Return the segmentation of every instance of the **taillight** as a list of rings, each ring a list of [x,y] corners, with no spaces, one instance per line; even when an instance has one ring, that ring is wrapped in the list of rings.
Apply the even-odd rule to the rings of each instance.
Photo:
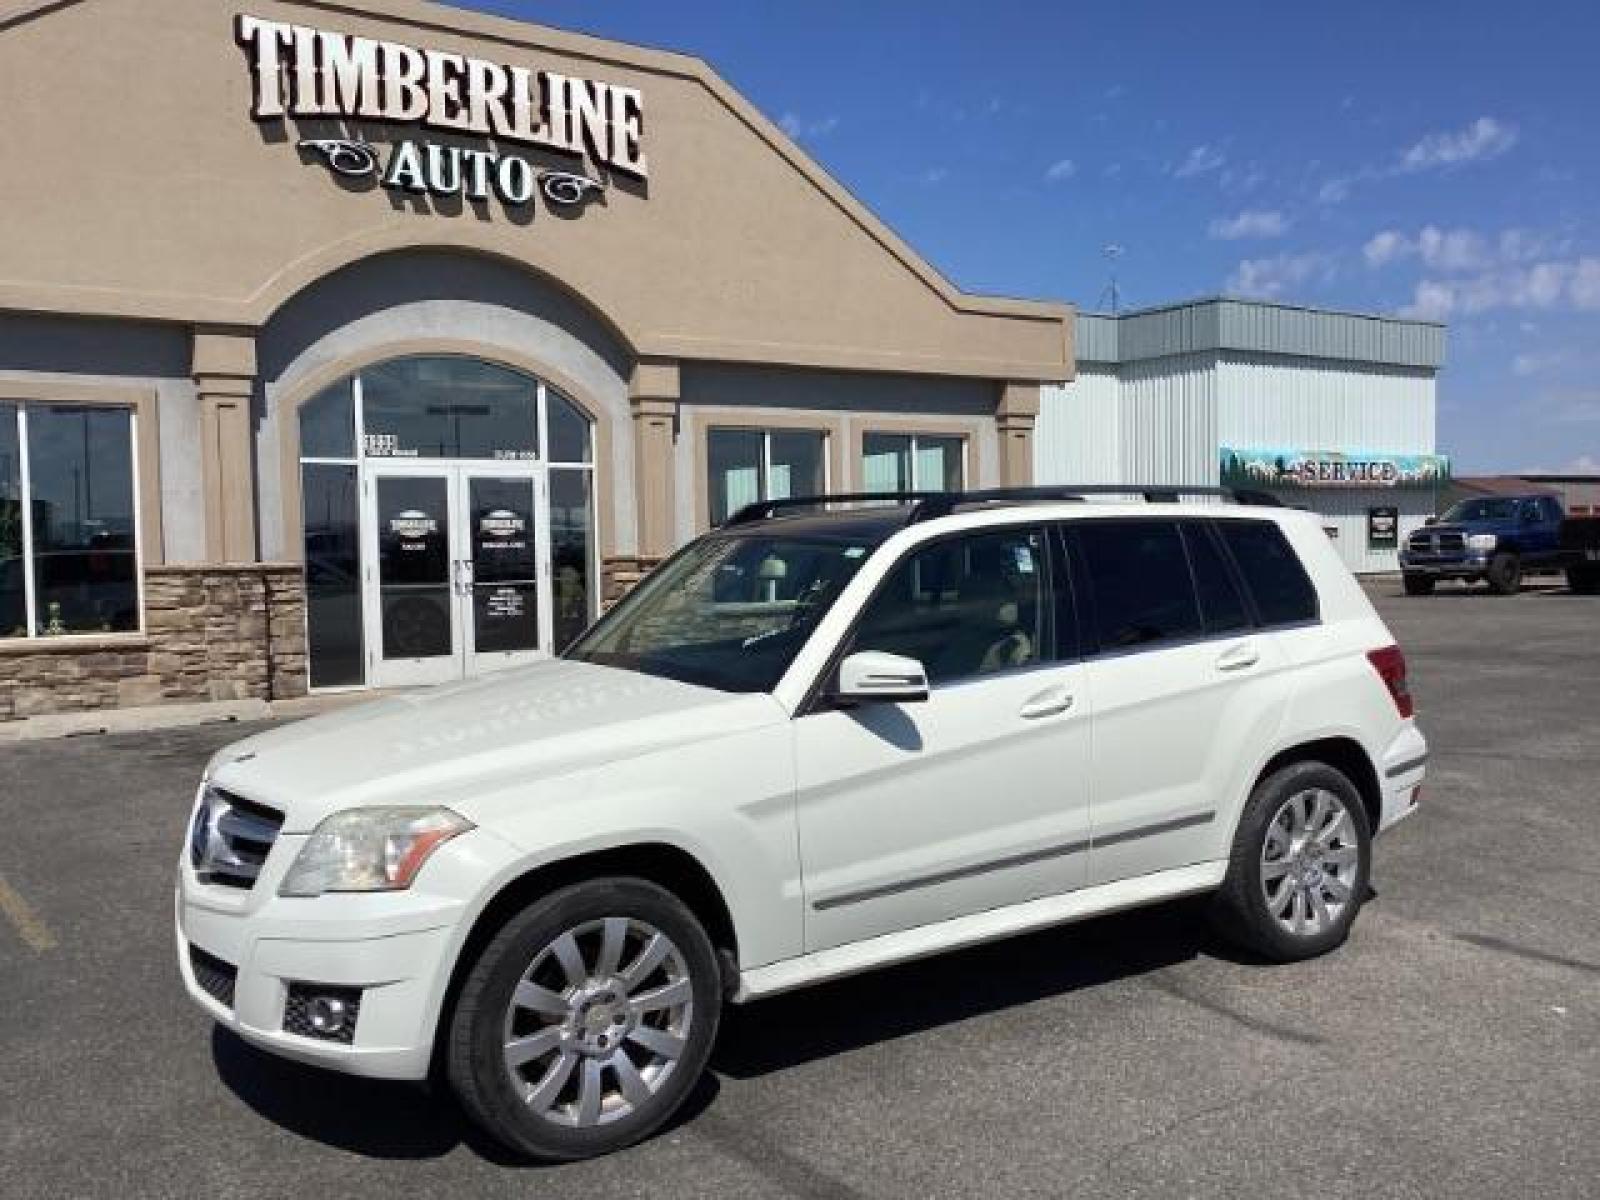
[[[1411,718],[1414,713],[1414,705],[1407,681],[1407,669],[1404,656],[1398,645],[1392,645],[1371,651],[1366,655],[1388,690],[1402,718]]]

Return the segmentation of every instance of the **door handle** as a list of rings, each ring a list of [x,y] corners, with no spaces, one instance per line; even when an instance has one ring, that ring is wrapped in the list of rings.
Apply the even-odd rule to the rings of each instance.
[[[1019,715],[1025,719],[1038,719],[1058,715],[1069,710],[1074,703],[1075,698],[1063,688],[1055,687],[1044,690],[1026,700],[1019,711]]]
[[[1216,661],[1217,670],[1226,672],[1243,670],[1255,666],[1260,660],[1259,650],[1252,643],[1243,643],[1226,650]]]

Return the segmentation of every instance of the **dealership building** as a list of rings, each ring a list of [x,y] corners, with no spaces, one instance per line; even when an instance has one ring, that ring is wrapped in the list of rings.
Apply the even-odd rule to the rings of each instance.
[[[74,709],[279,696],[444,681],[555,654],[611,599],[675,546],[746,500],[794,491],[1002,485],[1029,481],[1040,388],[1072,376],[1070,307],[967,295],[951,285],[701,61],[409,0],[49,0],[0,8],[0,109],[6,124],[0,250],[0,720]]]
[[[1076,319],[1076,379],[1044,389],[1034,442],[1036,480],[1042,483],[1222,484],[1272,493],[1283,503],[1317,511],[1346,562],[1356,572],[1396,571],[1399,540],[1435,513],[1450,467],[1435,445],[1436,383],[1444,352],[1444,328],[1432,323],[1218,297],[1113,315],[1079,314]]]
[[[550,656],[674,547],[751,500],[816,491],[978,488],[1040,481],[1182,483],[1239,477],[1326,512],[1345,549],[1370,536],[1371,509],[1396,506],[1400,531],[1428,508],[1438,328],[1221,301],[1126,316],[1077,318],[1068,306],[959,292],[701,61],[409,0],[16,0],[0,9],[0,109],[6,124],[0,251],[0,723],[47,713],[186,702],[256,700],[448,681]],[[1362,567],[1393,561],[1372,541]]]

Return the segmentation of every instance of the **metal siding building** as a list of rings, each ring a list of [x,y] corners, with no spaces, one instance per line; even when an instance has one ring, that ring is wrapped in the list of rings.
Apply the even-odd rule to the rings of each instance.
[[[1437,480],[1425,472],[1445,469],[1435,444],[1435,380],[1443,359],[1444,327],[1435,324],[1229,299],[1214,299],[1118,315],[1082,314],[1077,319],[1078,378],[1070,384],[1044,388],[1034,446],[1036,480],[1041,483],[1120,483],[1218,484],[1225,450],[1275,461],[1282,472],[1287,451],[1295,471],[1313,472],[1306,462],[1345,464],[1412,462],[1428,464],[1420,478],[1392,469],[1386,482],[1272,483],[1264,485],[1286,503],[1318,510],[1353,571],[1396,570],[1396,549],[1369,539],[1370,509],[1398,508],[1398,539],[1420,524],[1437,508]]]

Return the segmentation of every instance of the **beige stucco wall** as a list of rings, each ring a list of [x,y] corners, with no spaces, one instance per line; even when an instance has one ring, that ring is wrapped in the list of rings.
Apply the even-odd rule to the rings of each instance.
[[[336,4],[322,0],[60,0],[0,6],[0,111],[7,117],[0,207],[7,215],[7,236],[0,240],[0,307],[131,316],[224,325],[257,326],[298,289],[344,263],[402,245],[458,246],[511,258],[551,277],[602,313],[636,355],[1022,379],[1064,379],[1072,372],[1066,307],[967,297],[952,288],[701,62],[406,0]],[[406,203],[382,188],[349,191],[294,145],[300,137],[341,134],[333,123],[257,125],[250,117],[251,76],[231,27],[238,11],[604,80],[642,91],[651,171],[647,186],[617,185],[576,219],[558,219],[542,209],[530,223],[511,221],[498,202],[449,214],[425,198]],[[376,142],[415,131],[367,126],[360,131]],[[553,156],[547,164],[572,170],[574,160]]]

